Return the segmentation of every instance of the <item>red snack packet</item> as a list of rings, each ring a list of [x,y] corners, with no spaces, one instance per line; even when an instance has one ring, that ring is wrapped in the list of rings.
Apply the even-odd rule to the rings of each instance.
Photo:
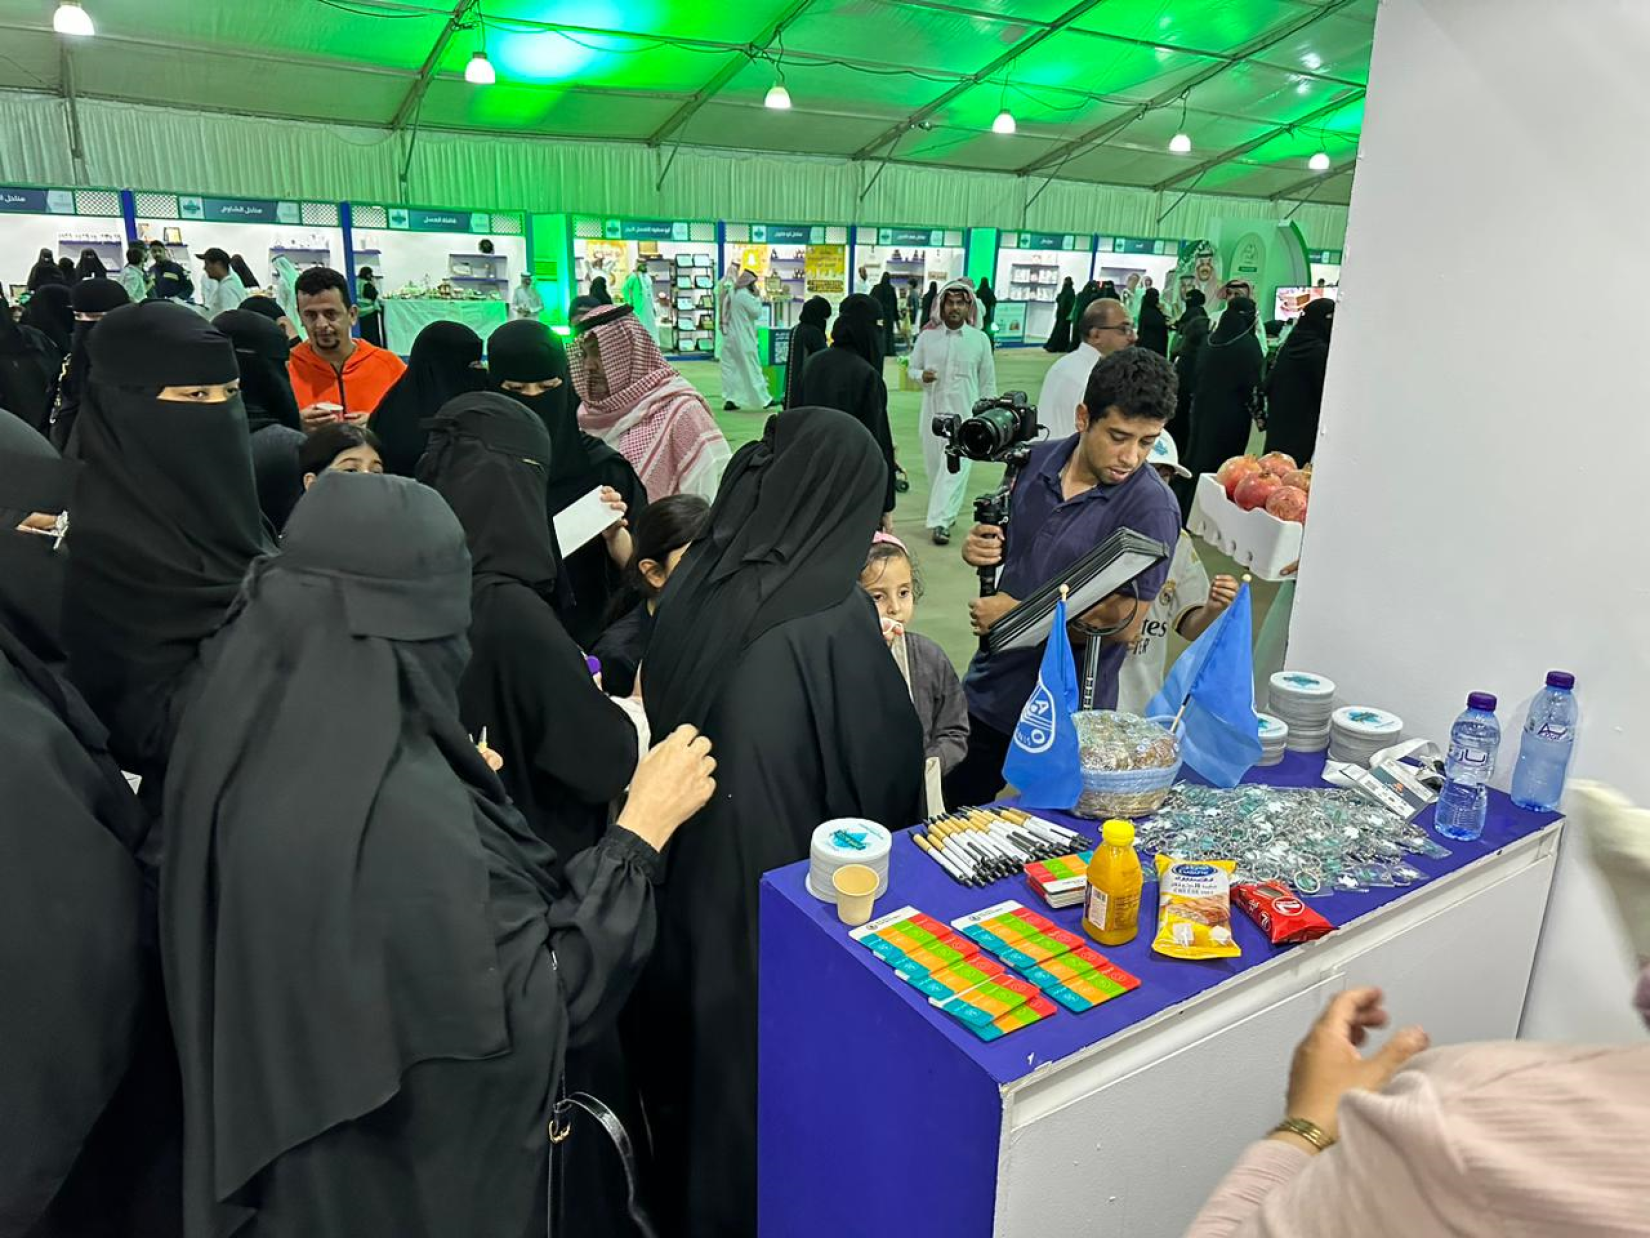
[[[1232,887],[1231,897],[1268,935],[1273,944],[1294,943],[1310,941],[1328,934],[1334,927],[1324,917],[1304,903],[1288,886],[1281,882],[1239,884]]]

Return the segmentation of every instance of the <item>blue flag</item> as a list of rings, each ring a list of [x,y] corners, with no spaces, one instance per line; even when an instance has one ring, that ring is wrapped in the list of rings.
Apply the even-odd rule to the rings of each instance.
[[[1234,787],[1260,758],[1259,721],[1253,706],[1253,671],[1251,602],[1249,586],[1244,584],[1230,608],[1177,660],[1159,694],[1146,706],[1147,717],[1175,716],[1186,703],[1181,740],[1184,761],[1216,787]]]
[[[1056,602],[1053,624],[1039,671],[1038,681],[1020,715],[1003,768],[1004,779],[1019,791],[1024,804],[1067,811],[1075,805],[1082,791],[1079,746],[1072,717],[1079,705],[1077,674],[1067,630],[1065,600]]]

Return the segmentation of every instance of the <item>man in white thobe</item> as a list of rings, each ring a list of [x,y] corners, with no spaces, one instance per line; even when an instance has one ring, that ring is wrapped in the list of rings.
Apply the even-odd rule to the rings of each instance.
[[[972,285],[965,278],[947,282],[934,302],[932,318],[919,334],[909,357],[909,371],[924,383],[920,430],[931,494],[925,523],[936,545],[947,545],[967,491],[971,463],[964,457],[956,474],[948,471],[945,452],[946,440],[932,430],[935,416],[952,414],[966,421],[978,399],[998,394],[990,339],[978,328],[979,310]]]
[[[1061,357],[1047,371],[1037,402],[1039,424],[1047,429],[1047,439],[1051,441],[1067,438],[1076,433],[1076,407],[1083,402],[1089,376],[1100,359],[1135,343],[1135,329],[1127,310],[1120,302],[1107,298],[1091,302],[1078,323],[1079,341],[1077,348]]]
[[[230,255],[221,248],[213,247],[196,256],[202,260],[205,276],[202,287],[203,304],[206,317],[210,319],[221,313],[237,309],[249,294],[241,279],[231,268]]]
[[[758,354],[758,324],[764,316],[764,306],[756,292],[757,276],[753,270],[742,270],[736,278],[734,290],[727,298],[722,321],[723,345],[719,368],[724,398],[724,410],[747,409],[764,409],[774,403]]]
[[[534,286],[534,275],[530,272],[522,272],[520,285],[513,291],[511,299],[512,316],[517,319],[537,319],[543,311],[542,298]]]

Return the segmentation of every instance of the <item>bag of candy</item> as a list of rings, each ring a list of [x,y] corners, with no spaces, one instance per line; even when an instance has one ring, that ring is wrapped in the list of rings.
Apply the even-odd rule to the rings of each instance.
[[[1159,918],[1153,949],[1167,956],[1186,959],[1202,959],[1240,956],[1241,950],[1232,935],[1230,909],[1230,880],[1237,863],[1231,860],[1185,860],[1158,853],[1156,862],[1159,884]]]
[[[1234,886],[1231,897],[1268,935],[1273,944],[1306,942],[1324,936],[1334,928],[1323,916],[1308,906],[1286,885],[1280,881],[1260,883],[1245,883]]]

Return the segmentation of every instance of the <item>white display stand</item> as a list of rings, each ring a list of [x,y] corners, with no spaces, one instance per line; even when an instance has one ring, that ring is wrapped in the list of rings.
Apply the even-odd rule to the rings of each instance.
[[[1023,302],[1026,306],[1023,340],[1027,344],[1044,343],[1054,331],[1057,298],[1066,278],[1071,280],[1074,292],[1081,290],[1091,276],[1095,259],[1092,235],[1003,233],[993,276],[993,287],[1000,301]]]
[[[384,309],[385,345],[406,356],[422,327],[439,320],[463,321],[484,338],[490,330],[508,320],[509,300],[523,272],[528,270],[524,217],[517,213],[352,203],[350,278],[370,266]],[[466,296],[455,299],[428,295],[443,284]]]
[[[75,189],[64,187],[0,186],[0,236],[8,265],[3,278],[5,295],[15,304],[42,249],[50,250],[55,258],[67,257],[78,264],[83,249],[92,248],[106,266],[109,279],[117,278],[124,261],[126,239],[118,191],[105,189]]]
[[[195,256],[215,247],[243,257],[259,283],[247,292],[273,291],[275,258],[285,255],[299,271],[315,266],[340,267],[344,251],[338,204],[280,200],[246,199],[150,191],[135,191],[138,238],[147,244],[158,239],[166,243],[171,259],[190,273],[199,302],[205,276],[203,263]]]
[[[1126,294],[1128,277],[1132,274],[1140,274],[1142,291],[1144,278],[1149,276],[1165,302],[1165,312],[1169,313],[1170,286],[1179,263],[1179,241],[1174,239],[1103,236],[1098,237],[1094,276],[1099,281],[1112,280],[1120,295]],[[1139,301],[1138,295],[1130,306],[1131,312],[1138,319]]]
[[[950,280],[965,275],[966,254],[963,229],[863,226],[857,228],[853,259],[853,291],[867,292],[880,281],[884,271],[890,274],[904,306],[908,282],[917,281],[919,297],[925,294],[930,282],[942,287]],[[1008,299],[999,291],[999,299]]]
[[[712,355],[716,336],[715,286],[723,274],[715,224],[707,221],[615,218],[574,215],[571,240],[575,295],[588,293],[592,279],[605,276],[609,296],[616,303],[622,301],[625,282],[633,271],[640,269],[649,278],[660,345],[667,353]]]

